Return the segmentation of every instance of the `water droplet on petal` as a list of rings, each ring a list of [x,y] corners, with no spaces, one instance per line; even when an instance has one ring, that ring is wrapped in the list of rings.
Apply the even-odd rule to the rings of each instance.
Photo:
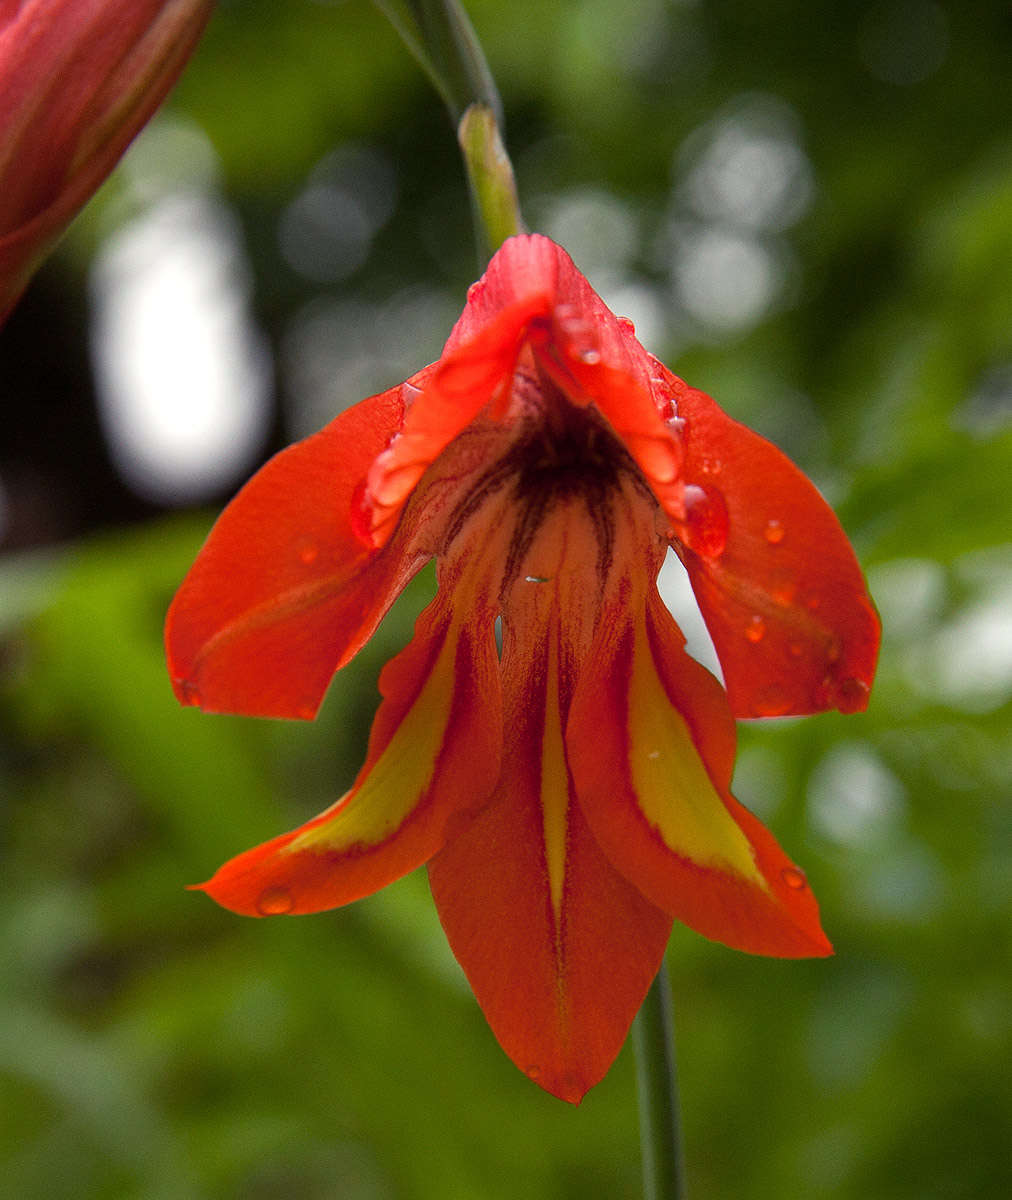
[[[305,565],[310,565],[315,562],[319,554],[319,548],[315,541],[309,538],[305,538],[296,543],[296,553],[299,561]]]
[[[484,291],[486,286],[483,280],[478,280],[470,285],[467,290],[466,297],[467,303],[472,304],[477,301]]]
[[[531,1065],[526,1068],[525,1073],[533,1080],[537,1080],[541,1074],[541,1068],[536,1065]]]
[[[668,381],[663,377],[654,375],[649,378],[650,387],[658,413],[665,421],[677,416],[677,405],[675,396]]]
[[[591,365],[600,362],[601,356],[597,338],[593,325],[576,314],[570,305],[557,306],[555,312],[556,322],[559,338],[564,345],[565,353],[572,359]]]
[[[784,883],[789,887],[795,890],[803,890],[807,885],[807,879],[805,873],[799,868],[792,866],[784,868],[781,872],[781,877]]]
[[[290,913],[294,907],[294,901],[289,889],[279,886],[266,888],[260,895],[256,904],[257,911],[264,916],[280,915]]]
[[[786,715],[792,707],[790,696],[784,688],[779,685],[773,684],[763,689],[756,695],[753,705],[754,715],[758,717],[776,717]]]
[[[783,541],[785,534],[785,530],[781,522],[775,519],[772,519],[767,522],[764,533],[766,541],[772,545],[777,545]]]
[[[759,643],[763,638],[766,631],[766,627],[765,622],[761,615],[756,614],[752,616],[745,629],[745,636],[747,640],[753,643]]]
[[[202,703],[201,695],[196,684],[189,679],[180,681],[179,688],[182,704],[189,705],[200,707]]]
[[[685,520],[685,545],[705,558],[717,558],[722,554],[726,546],[729,530],[729,518],[725,500],[721,492],[714,488],[690,484],[684,488]]]
[[[867,705],[869,693],[869,686],[859,679],[850,677],[842,680],[836,684],[833,697],[835,705],[840,712],[851,713],[863,710]]]
[[[827,661],[831,664],[838,662],[842,653],[842,644],[839,638],[834,636],[831,640],[827,649]]]
[[[616,320],[623,333],[630,335],[635,335],[635,327],[634,323],[630,318],[623,316],[618,316]]]
[[[406,408],[409,408],[418,398],[424,394],[422,389],[407,381],[400,386],[400,396]]]
[[[699,465],[702,474],[714,476],[720,474],[722,467],[720,460],[712,458],[703,458]]]
[[[308,721],[314,719],[316,715],[316,706],[308,702],[298,706],[296,710],[296,715],[299,719]]]
[[[793,603],[797,592],[797,584],[794,578],[787,574],[776,576],[771,580],[770,593],[773,599],[782,606],[787,607]]]

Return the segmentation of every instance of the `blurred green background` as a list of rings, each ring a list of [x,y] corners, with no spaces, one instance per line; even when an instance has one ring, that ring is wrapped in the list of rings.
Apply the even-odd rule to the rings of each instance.
[[[334,686],[317,723],[303,726],[204,715],[175,705],[163,665],[160,630],[166,606],[222,502],[268,453],[436,356],[477,267],[461,170],[441,105],[380,15],[362,0],[236,0],[222,5],[173,99],[64,241],[0,336],[0,856],[0,1195],[18,1200],[361,1198],[636,1197],[641,1187],[630,1052],[576,1110],[541,1093],[497,1049],[444,943],[421,872],[348,910],[292,921],[243,921],[184,889],[233,854],[314,814],[342,791],[361,763],[381,664],[403,642],[431,581],[420,580]],[[943,1200],[1012,1195],[1012,1017],[1009,938],[1012,760],[1012,11],[1006,2],[715,0],[474,0],[469,8],[500,86],[527,222],[563,242],[608,301],[673,368],[792,454],[835,504],[867,570],[886,627],[879,676],[868,713],[743,726],[736,789],[810,873],[837,957],[805,964],[749,959],[676,928],[670,951],[692,1200]]]

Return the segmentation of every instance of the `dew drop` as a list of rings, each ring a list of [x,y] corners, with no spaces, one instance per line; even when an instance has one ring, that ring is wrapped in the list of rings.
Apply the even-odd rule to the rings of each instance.
[[[306,538],[297,543],[296,548],[296,553],[299,561],[305,565],[310,565],[315,562],[319,555],[319,549],[317,544],[313,540]]]
[[[842,644],[839,638],[833,636],[827,649],[827,661],[831,664],[837,663],[840,659],[842,652]]]
[[[189,705],[200,707],[202,703],[201,695],[196,684],[189,679],[180,681],[179,687],[182,704]]]
[[[646,756],[648,760],[656,760],[660,758],[660,750],[653,750],[648,752]]]
[[[566,305],[557,307],[555,314],[559,338],[563,342],[566,354],[570,358],[588,365],[598,364],[602,359],[594,327],[587,321],[575,314],[571,306]]]
[[[481,296],[485,289],[485,284],[483,280],[478,280],[470,285],[467,290],[466,297],[467,303],[472,304],[476,302]]]
[[[765,620],[757,614],[752,616],[745,629],[745,636],[747,640],[753,643],[757,643],[761,641],[765,635],[766,629]]]
[[[763,689],[756,695],[753,705],[753,712],[758,717],[775,717],[782,716],[788,713],[792,707],[790,697],[787,691],[779,685],[774,684]]]
[[[787,607],[793,603],[797,592],[797,584],[792,576],[786,574],[772,578],[770,593],[775,601],[782,606]]]
[[[775,519],[771,519],[766,524],[764,535],[767,542],[772,545],[777,545],[783,541],[785,534],[785,530],[781,522]]]
[[[408,408],[422,395],[424,390],[407,381],[400,386],[400,396],[406,408]]]
[[[280,915],[290,913],[294,907],[294,901],[289,889],[282,887],[276,886],[265,889],[260,895],[256,903],[257,911],[264,916]]]
[[[807,887],[807,879],[805,873],[799,868],[792,866],[781,869],[781,877],[784,883],[791,889],[799,891]]]
[[[721,473],[722,465],[720,460],[712,458],[703,458],[700,462],[700,471],[705,475],[715,476]]]
[[[657,376],[651,376],[649,381],[657,410],[662,419],[668,422],[677,417],[677,406],[675,397],[668,383],[664,378]]]
[[[685,545],[705,558],[718,558],[726,547],[729,529],[729,518],[723,494],[715,488],[689,484],[684,489],[685,519]]]
[[[541,1068],[537,1065],[531,1065],[526,1068],[525,1073],[533,1080],[538,1080],[541,1074]]]
[[[309,721],[315,719],[316,713],[316,709],[315,705],[309,703],[305,703],[298,706],[296,710],[296,715],[298,719]]]
[[[525,575],[525,582],[542,584],[550,582],[550,577],[534,575]]]
[[[630,335],[635,335],[635,327],[634,323],[630,318],[623,316],[618,316],[616,319],[619,326],[623,333]]]
[[[836,708],[843,713],[851,713],[863,710],[867,705],[869,693],[869,688],[867,684],[856,678],[850,677],[842,680],[837,683],[834,690],[834,700]]]

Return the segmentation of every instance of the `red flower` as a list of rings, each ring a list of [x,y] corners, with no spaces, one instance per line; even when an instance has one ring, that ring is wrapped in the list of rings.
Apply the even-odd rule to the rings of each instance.
[[[74,215],[108,175],[132,139],[163,100],[185,64],[202,31],[213,6],[213,0],[129,0],[129,4],[101,0],[0,0],[0,321],[9,313],[35,270]]]
[[[506,241],[469,297],[439,361],[392,390],[364,401],[267,464],[226,509],[173,603],[166,630],[170,670],[179,700],[211,710],[305,719],[314,716],[333,673],[358,652],[407,580],[433,555],[438,560],[438,595],[417,621],[414,639],[385,669],[366,761],[352,789],[320,817],[223,865],[204,888],[219,904],[248,915],[310,912],[348,903],[428,861],[431,887],[446,934],[499,1041],[513,1060],[545,1089],[574,1102],[607,1071],[662,959],[673,917],[732,947],[793,958],[831,953],[806,878],[729,789],[735,750],[734,718],[864,707],[877,653],[879,624],[840,524],[811,484],[778,450],[731,419],[644,351],[627,322],[609,312],[563,250],[542,236]],[[688,571],[726,675],[727,691],[691,657],[654,584],[669,543]],[[501,653],[493,631],[502,617]]]

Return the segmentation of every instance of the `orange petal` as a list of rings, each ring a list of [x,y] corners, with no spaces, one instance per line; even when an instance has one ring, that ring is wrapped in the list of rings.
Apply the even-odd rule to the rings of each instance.
[[[789,860],[766,829],[728,792],[730,719],[717,681],[685,653],[679,633],[658,599],[652,599],[647,622],[602,633],[591,665],[578,685],[566,737],[578,798],[593,834],[612,863],[658,907],[708,937],[749,952],[784,957],[819,956],[832,951],[820,927],[817,906],[802,872]]]
[[[529,659],[540,668],[530,672],[524,699],[509,710],[503,776],[493,802],[428,864],[432,892],[449,941],[500,1044],[513,1061],[545,1090],[576,1104],[610,1067],[663,957],[672,922],[613,869],[596,844],[573,797],[565,757],[559,709],[558,672],[552,654],[546,667],[543,647]]]
[[[356,653],[420,562],[398,554],[393,546],[383,557],[365,547],[353,529],[352,502],[356,487],[403,417],[400,389],[392,389],[350,408],[318,433],[278,454],[259,471],[225,509],[172,603],[166,624],[166,645],[170,674],[178,699],[208,710],[280,717],[313,717],[335,670]]]
[[[345,904],[377,890],[428,860],[443,845],[453,818],[482,806],[494,785],[502,740],[496,652],[489,621],[479,637],[470,626],[458,626],[438,599],[420,618],[412,643],[385,667],[379,682],[384,698],[373,726],[367,760],[352,789],[333,806],[298,829],[255,848],[226,863],[202,888],[223,906],[248,916],[315,912]]]
[[[695,594],[721,661],[732,711],[739,717],[801,715],[834,707],[850,712],[865,708],[877,658],[880,626],[855,555],[835,515],[809,480],[777,448],[730,418],[705,394],[687,386],[659,365],[674,387],[679,415],[685,419],[686,524],[676,529]]]

